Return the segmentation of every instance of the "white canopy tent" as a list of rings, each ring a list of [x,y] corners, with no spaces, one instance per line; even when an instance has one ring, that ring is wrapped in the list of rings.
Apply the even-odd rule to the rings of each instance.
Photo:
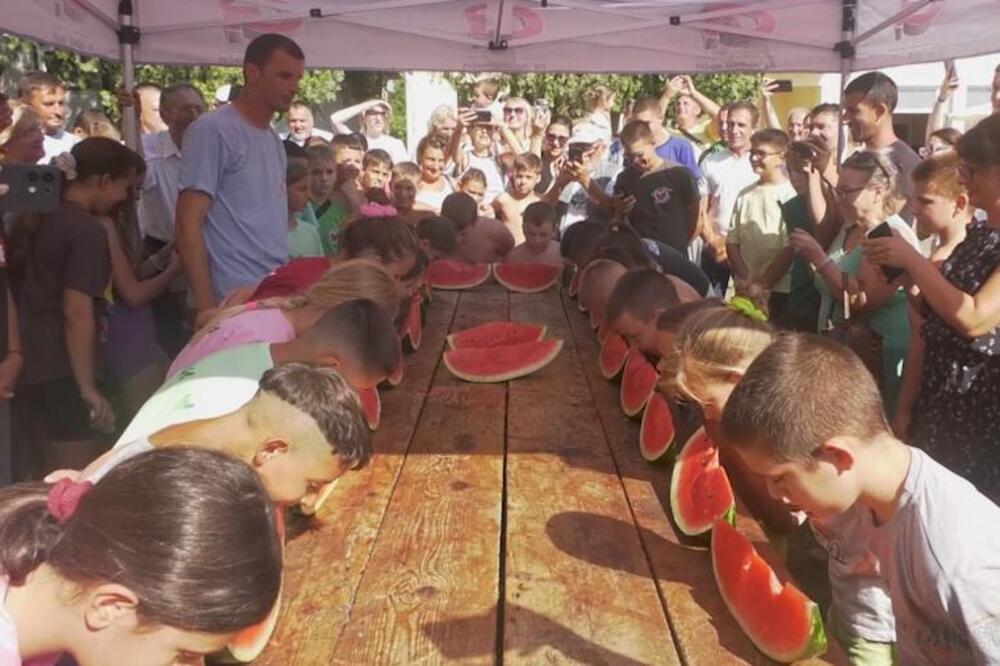
[[[841,72],[845,81],[850,71],[965,57],[1000,51],[1000,0],[724,0],[717,2],[689,2],[681,0],[0,0],[0,29],[80,53],[124,61],[126,87],[132,87],[134,63],[185,64],[240,64],[246,44],[260,33],[279,32],[296,40],[307,54],[307,66],[358,69],[473,71],[642,73],[649,72],[796,71]]]
[[[175,64],[238,64],[248,41],[262,32],[280,32],[293,38],[305,49],[309,66],[343,68],[470,71],[691,72],[740,71],[841,71],[845,56],[853,56],[852,69],[866,69],[976,55],[1000,50],[1000,3],[996,0],[724,0],[716,3],[673,0],[130,0],[0,0],[0,29],[71,50],[112,59],[122,58],[119,36],[132,37],[135,62]],[[122,32],[120,11],[131,9],[134,32]]]

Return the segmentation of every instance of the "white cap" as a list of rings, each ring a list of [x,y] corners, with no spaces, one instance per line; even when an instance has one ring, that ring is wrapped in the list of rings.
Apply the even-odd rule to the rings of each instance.
[[[568,141],[568,144],[580,143],[593,144],[603,140],[604,134],[595,124],[585,121],[576,124],[573,128],[571,136]]]

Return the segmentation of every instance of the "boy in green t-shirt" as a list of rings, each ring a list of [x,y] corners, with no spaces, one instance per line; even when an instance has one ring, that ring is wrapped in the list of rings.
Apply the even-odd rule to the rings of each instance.
[[[288,205],[288,242],[289,258],[312,257],[323,256],[324,252],[316,225],[300,220],[300,215],[309,205],[310,182],[308,165],[302,161],[289,159],[286,174],[286,190]]]
[[[308,148],[310,179],[310,205],[317,222],[320,239],[326,256],[333,256],[338,250],[339,237],[344,223],[364,201],[359,178],[361,174],[364,148],[354,135],[337,135],[329,146],[317,145]]]

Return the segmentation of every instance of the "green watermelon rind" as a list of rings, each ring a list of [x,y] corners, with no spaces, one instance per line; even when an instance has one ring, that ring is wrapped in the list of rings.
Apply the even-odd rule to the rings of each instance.
[[[647,420],[652,411],[648,406],[656,399],[655,390],[654,394],[647,403],[640,426],[639,437],[639,448],[641,456],[648,462],[655,462],[663,458],[669,452],[673,445],[676,438],[676,427],[668,442],[663,447],[661,452],[655,455],[647,452],[646,448],[643,444],[643,436],[645,431]]]
[[[550,351],[542,358],[533,363],[516,368],[504,373],[493,375],[474,375],[455,368],[452,362],[452,355],[464,352],[489,352],[489,349],[476,350],[472,349],[450,350],[445,352],[443,358],[446,367],[452,375],[467,382],[478,383],[501,383],[529,375],[545,367],[555,359],[562,350],[564,343],[562,339],[553,338],[526,344],[533,345],[548,342],[553,343]]]
[[[794,653],[784,654],[769,649],[761,644],[761,639],[754,637],[747,627],[741,613],[737,613],[720,582],[714,549],[712,559],[713,575],[715,579],[719,593],[732,617],[736,620],[741,629],[756,647],[766,656],[780,663],[791,663],[823,655],[827,651],[828,645],[821,610],[815,602],[808,600],[808,606],[810,627],[808,635],[802,648]]]
[[[543,325],[497,321],[495,322],[488,322],[466,329],[449,334],[446,338],[446,342],[449,349],[472,348],[490,348],[504,345],[474,345],[468,344],[462,345],[458,344],[462,336],[469,334],[476,330],[491,324],[508,324],[525,328],[532,328],[537,330],[538,334],[533,340],[524,340],[514,344],[520,344],[526,342],[536,342],[544,339],[547,332],[547,326]]]
[[[430,264],[427,269],[427,282],[433,289],[450,290],[460,290],[471,289],[480,285],[489,280],[492,275],[492,264],[465,264],[450,260],[439,260]],[[432,278],[434,265],[441,261],[446,261],[452,264],[459,265],[469,270],[470,276],[465,282],[455,282],[449,283],[435,282]],[[481,271],[480,275],[472,275],[472,268]]]
[[[685,536],[695,537],[707,534],[711,532],[714,520],[705,527],[701,528],[689,525],[679,513],[678,508],[680,501],[677,490],[680,486],[680,478],[684,466],[686,450],[696,441],[696,438],[707,437],[703,428],[698,428],[688,439],[678,454],[671,473],[670,496],[671,513],[675,523]],[[734,501],[720,518],[735,526],[736,507],[734,495]]]
[[[508,270],[516,270],[515,266],[520,266],[516,263],[499,263],[492,266],[493,275],[497,282],[512,292],[521,293],[536,293],[548,290],[560,281],[562,274],[562,270],[556,267],[543,264],[520,264],[524,266],[543,266],[553,270],[553,277],[543,284],[530,286],[526,286],[514,283],[510,276],[505,276],[502,274]]]

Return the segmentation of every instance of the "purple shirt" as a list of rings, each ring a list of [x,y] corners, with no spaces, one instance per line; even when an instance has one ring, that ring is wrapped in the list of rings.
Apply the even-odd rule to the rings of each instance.
[[[681,137],[671,136],[668,140],[656,148],[657,155],[662,159],[668,162],[687,167],[690,171],[696,181],[700,179],[701,175],[694,150],[690,141]]]
[[[286,342],[296,338],[295,331],[288,319],[280,308],[264,308],[247,310],[221,320],[189,343],[179,354],[168,370],[166,379],[170,379],[176,373],[189,367],[204,357],[214,353],[240,345],[261,342]]]

